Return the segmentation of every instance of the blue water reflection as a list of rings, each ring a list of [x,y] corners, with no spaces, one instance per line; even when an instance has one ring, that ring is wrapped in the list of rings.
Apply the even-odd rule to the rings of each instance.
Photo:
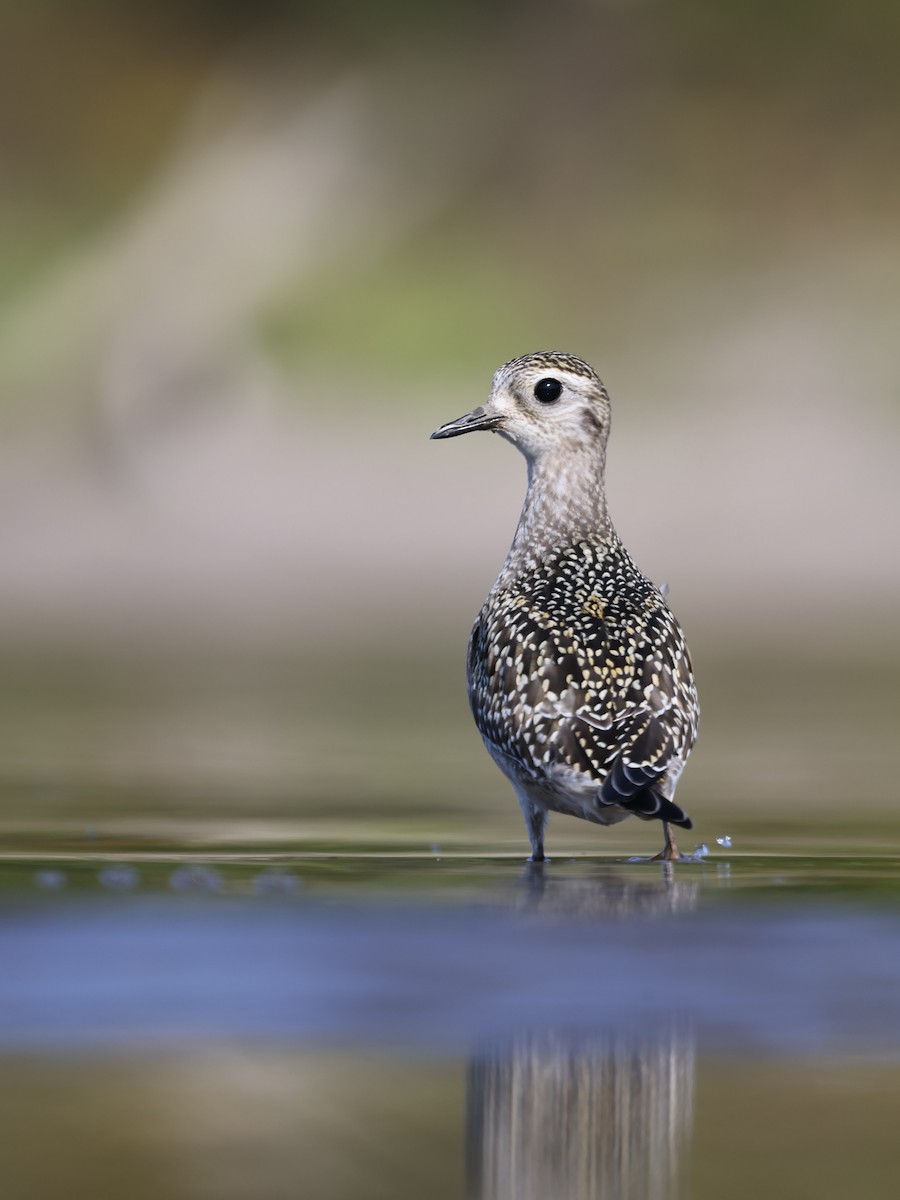
[[[900,1037],[900,914],[860,906],[823,908],[797,903],[698,908],[696,880],[677,877],[636,882],[607,875],[528,870],[510,887],[508,865],[501,900],[489,904],[465,899],[421,905],[350,891],[340,900],[311,898],[281,872],[263,876],[262,898],[221,895],[221,875],[207,869],[216,886],[188,889],[198,870],[186,871],[179,894],[77,895],[71,890],[7,902],[0,927],[0,1044],[6,1048],[124,1045],[230,1037],[398,1046],[463,1053],[475,1042],[551,1029],[565,1036],[645,1037],[676,1017],[690,1027],[699,1045],[713,1050],[809,1053],[835,1049],[897,1052]]]

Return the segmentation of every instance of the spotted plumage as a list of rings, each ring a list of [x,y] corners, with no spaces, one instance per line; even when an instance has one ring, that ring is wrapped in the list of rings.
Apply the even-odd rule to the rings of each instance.
[[[488,404],[438,429],[433,437],[444,438],[479,429],[495,431],[521,449],[528,463],[528,492],[509,555],[472,629],[468,653],[468,689],[473,714],[488,751],[513,784],[526,819],[534,861],[543,860],[543,835],[548,810],[576,815],[600,824],[612,824],[630,815],[663,820],[666,833],[665,858],[678,856],[669,825],[692,826],[673,798],[676,784],[696,737],[699,711],[689,656],[681,629],[659,590],[640,573],[618,537],[607,514],[604,477],[610,410],[608,393],[590,365],[575,356],[554,351],[520,356],[497,371]]]

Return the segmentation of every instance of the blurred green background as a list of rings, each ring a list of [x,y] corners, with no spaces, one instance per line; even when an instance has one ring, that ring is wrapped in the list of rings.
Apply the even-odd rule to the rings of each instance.
[[[892,748],[897,716],[898,478],[900,207],[900,9],[891,3],[566,0],[559,4],[255,3],[6,0],[0,15],[0,832],[11,847],[98,840],[427,845],[524,848],[517,806],[469,723],[462,670],[467,629],[505,554],[525,485],[522,461],[492,438],[431,447],[428,432],[484,399],[494,368],[524,351],[555,346],[588,357],[610,388],[615,410],[608,483],[617,527],[647,575],[667,582],[694,653],[703,707],[702,738],[679,791],[703,841],[729,832],[738,849],[898,845]],[[633,822],[604,833],[560,820],[553,845],[622,853],[653,846],[657,831]]]

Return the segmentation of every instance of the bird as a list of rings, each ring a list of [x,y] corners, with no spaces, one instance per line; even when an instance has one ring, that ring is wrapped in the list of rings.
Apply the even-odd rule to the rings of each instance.
[[[474,720],[491,757],[513,786],[523,813],[531,847],[530,862],[543,863],[545,832],[549,812],[573,815],[604,826],[632,816],[663,823],[664,846],[653,860],[681,860],[672,827],[692,829],[692,820],[674,800],[675,788],[698,734],[699,705],[691,660],[683,633],[663,594],[636,566],[609,519],[605,486],[606,449],[610,427],[610,397],[596,372],[585,360],[563,351],[541,351],[514,358],[496,371],[487,403],[433,431],[432,440],[489,430],[515,446],[527,461],[527,493],[507,558],[474,623],[467,651],[468,696]]]

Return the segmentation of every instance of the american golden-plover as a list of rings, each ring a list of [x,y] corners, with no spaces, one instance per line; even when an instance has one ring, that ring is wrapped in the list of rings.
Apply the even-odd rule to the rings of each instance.
[[[553,351],[528,354],[510,361],[495,374],[488,403],[434,431],[432,438],[443,439],[478,430],[494,431],[517,447],[528,461],[528,485],[524,505],[506,561],[475,622],[468,646],[468,692],[474,719],[491,756],[514,787],[525,818],[534,862],[544,861],[544,833],[548,811],[566,813],[608,826],[631,815],[663,821],[665,844],[659,858],[679,858],[671,826],[691,828],[691,820],[672,798],[697,734],[699,711],[690,658],[682,631],[660,591],[642,575],[621,542],[608,516],[604,477],[610,414],[609,394],[591,366],[573,355]]]

